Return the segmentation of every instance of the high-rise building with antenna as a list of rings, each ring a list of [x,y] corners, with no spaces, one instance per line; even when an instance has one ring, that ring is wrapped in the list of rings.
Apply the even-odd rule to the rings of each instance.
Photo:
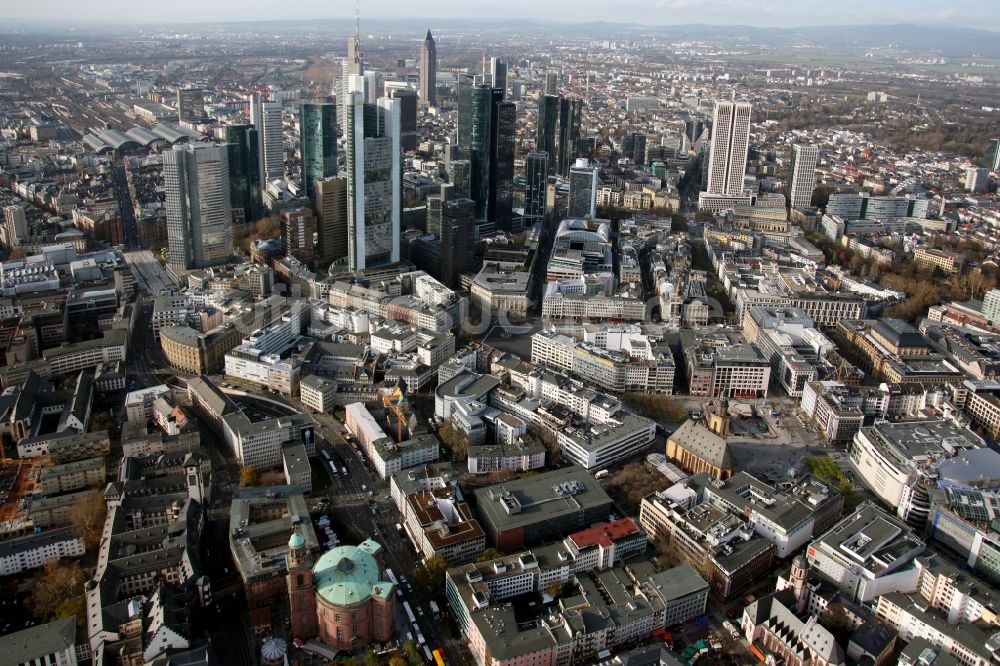
[[[376,104],[365,103],[363,92],[363,77],[351,78],[347,102],[349,106],[346,133],[348,224],[348,258],[350,270],[355,271],[398,262],[400,258],[400,230],[402,199],[401,172],[400,100],[380,98]]]

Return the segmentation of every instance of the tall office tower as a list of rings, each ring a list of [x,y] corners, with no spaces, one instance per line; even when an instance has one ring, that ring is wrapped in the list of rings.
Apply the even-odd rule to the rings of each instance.
[[[441,282],[452,289],[459,287],[461,274],[472,270],[473,251],[476,235],[474,213],[476,205],[471,199],[455,199],[444,203],[442,212],[441,231]]]
[[[548,168],[549,154],[543,151],[533,151],[528,153],[525,159],[526,182],[525,187],[524,223],[527,229],[535,224],[544,222],[546,211],[548,176]]]
[[[568,208],[567,217],[572,218],[596,217],[596,197],[598,186],[598,169],[590,164],[588,160],[582,158],[577,160],[574,166],[570,168],[569,183]]]
[[[738,196],[743,193],[744,181],[748,151],[751,116],[751,105],[746,102],[721,101],[716,103],[714,114],[712,134],[712,147],[708,172],[707,193],[728,196]]]
[[[365,103],[362,92],[350,92],[347,100],[350,105],[346,135],[349,222],[348,226],[349,240],[348,257],[350,270],[355,271],[398,262],[400,258],[401,174],[400,104],[398,100],[382,98],[374,105]],[[354,85],[360,86],[359,77],[354,77]]]
[[[558,94],[559,72],[555,70],[548,70],[545,75],[545,84],[544,91],[545,95],[552,95],[557,96]]]
[[[703,121],[699,119],[689,119],[685,121],[685,126],[684,133],[690,146],[693,146],[700,138],[705,129],[705,126]]]
[[[636,165],[640,166],[645,163],[646,153],[646,134],[634,132],[623,137],[622,142],[621,157],[629,159]]]
[[[491,84],[493,88],[501,90],[501,100],[506,99],[507,83],[507,62],[496,57],[492,57],[490,65],[491,73]]]
[[[429,107],[436,107],[436,71],[437,65],[436,46],[430,30],[428,30],[425,39],[422,43],[420,53],[420,97],[423,104]]]
[[[313,199],[315,192],[315,182],[337,175],[337,130],[336,105],[328,103],[303,103],[300,108],[301,179],[307,197]]]
[[[441,183],[439,193],[427,196],[427,211],[426,232],[440,238],[441,236],[441,227],[444,204],[450,200],[454,199],[454,186],[449,183]]]
[[[402,148],[404,152],[416,151],[419,141],[417,131],[417,113],[418,99],[416,90],[396,88],[389,92],[389,97],[400,101],[401,126],[401,138]]]
[[[459,144],[470,163],[470,198],[476,202],[476,220],[483,220],[487,218],[490,195],[490,181],[492,113],[494,104],[494,94],[491,86],[476,81],[469,85],[463,85],[459,99]]]
[[[365,78],[365,101],[374,105],[382,93],[383,89],[383,76],[381,72],[377,71],[369,71],[362,74]]]
[[[204,117],[204,99],[203,90],[191,88],[176,90],[176,105],[178,113],[178,119],[181,121],[191,121],[200,119]]]
[[[470,160],[452,160],[448,165],[448,173],[450,182],[454,188],[454,198],[471,198],[471,174],[472,168]]]
[[[171,267],[182,270],[205,267],[228,260],[233,251],[232,218],[229,191],[228,152],[224,146],[197,144],[177,145],[162,154],[164,183],[166,192],[167,237]]]
[[[234,222],[255,222],[264,216],[259,164],[259,144],[258,133],[252,124],[225,126],[224,134],[227,145],[230,201]]]
[[[569,170],[577,156],[576,151],[580,136],[581,121],[583,102],[579,99],[572,99],[560,98],[559,111],[559,127],[557,137],[557,170],[560,176],[568,176]]]
[[[300,206],[282,209],[280,216],[281,233],[286,256],[295,258],[305,265],[311,267],[315,259],[315,251],[314,238],[316,231],[316,219],[312,209]]]
[[[4,207],[3,232],[3,243],[9,247],[15,245],[20,239],[28,238],[28,230],[26,217],[24,207],[19,205],[9,205]]]
[[[989,179],[989,170],[983,168],[971,167],[966,170],[965,181],[965,188],[968,192],[975,193],[980,193],[986,190]]]
[[[986,155],[983,166],[993,172],[1000,172],[1000,139],[992,139],[987,142]]]
[[[425,229],[426,233],[434,235],[440,239],[443,208],[445,200],[440,192],[436,194],[429,194],[426,198],[426,222]]]
[[[819,153],[817,146],[805,144],[793,144],[792,149],[792,163],[790,168],[787,189],[790,207],[795,208],[804,208],[810,206],[815,183],[815,174]]]
[[[491,115],[491,155],[489,173],[489,193],[487,219],[495,223],[497,230],[517,232],[521,230],[512,228],[513,218],[512,213],[513,197],[514,149],[516,126],[516,104],[503,101],[503,90],[493,87],[493,98],[494,104]]]
[[[282,119],[282,102],[265,101],[261,93],[253,93],[251,100],[251,122],[257,130],[258,138],[258,150],[262,188],[275,179],[284,179],[284,153]]]
[[[338,125],[343,133],[347,125],[347,101],[350,91],[350,77],[355,76],[361,76],[363,72],[363,59],[360,44],[356,36],[350,36],[347,41],[347,54],[341,65],[341,76],[337,96],[338,105],[337,114]]]
[[[318,237],[316,259],[317,263],[323,268],[346,257],[348,253],[348,222],[347,177],[332,177],[315,182],[315,192],[314,203],[317,214],[316,228]]]
[[[560,103],[560,98],[552,95],[539,96],[538,109],[538,114],[536,126],[536,150],[547,152],[550,158],[548,167],[551,173],[556,173],[556,163],[558,159],[557,148],[557,138]]]

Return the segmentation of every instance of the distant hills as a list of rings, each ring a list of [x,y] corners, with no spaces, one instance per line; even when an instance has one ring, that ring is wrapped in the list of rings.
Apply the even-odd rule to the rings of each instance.
[[[785,28],[733,25],[687,24],[681,25],[643,25],[631,23],[591,22],[559,22],[522,19],[416,18],[397,19],[363,18],[362,27],[365,34],[390,32],[401,37],[413,33],[421,38],[428,27],[439,30],[483,31],[485,40],[495,33],[498,42],[512,35],[542,35],[596,39],[632,39],[655,36],[663,39],[725,41],[737,46],[766,46],[780,49],[811,45],[835,52],[892,47],[915,55],[937,55],[953,58],[981,57],[1000,60],[1000,32],[942,25],[898,24],[815,26]],[[304,20],[184,23],[138,23],[124,24],[73,22],[73,36],[110,32],[128,33],[124,26],[192,32],[216,28],[256,29],[276,33],[302,30],[350,34],[355,27],[352,18]],[[67,37],[64,24],[48,21],[10,21],[3,32],[19,31]]]

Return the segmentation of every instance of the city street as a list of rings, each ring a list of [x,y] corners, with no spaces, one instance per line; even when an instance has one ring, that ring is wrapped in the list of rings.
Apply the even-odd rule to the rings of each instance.
[[[402,522],[402,517],[390,498],[388,484],[382,481],[370,466],[340,434],[345,428],[329,414],[314,414],[317,424],[318,452],[327,449],[338,454],[345,461],[350,473],[349,477],[335,477],[325,494],[329,497],[332,515],[355,532],[352,536],[359,541],[370,536],[385,547],[385,564],[393,570],[400,582],[404,595],[416,615],[418,625],[430,649],[441,647],[445,650],[448,663],[464,663],[460,657],[460,642],[451,638],[450,633],[443,630],[440,622],[434,620],[428,603],[430,599],[415,585],[415,569],[419,561],[407,537],[396,532],[395,524]],[[407,623],[403,619],[397,638],[405,639]],[[337,535],[343,541],[347,541],[347,535]],[[397,621],[405,617],[401,609]],[[371,507],[373,502],[376,506],[374,513]],[[439,605],[444,607],[443,601],[439,600]],[[405,576],[405,584],[400,576]]]

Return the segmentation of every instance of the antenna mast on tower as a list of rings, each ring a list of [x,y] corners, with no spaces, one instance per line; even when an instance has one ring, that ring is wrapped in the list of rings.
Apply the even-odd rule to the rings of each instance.
[[[355,64],[360,65],[362,60],[360,45],[360,0],[356,0],[356,17],[355,34],[354,38],[355,42],[354,57],[355,55]]]

